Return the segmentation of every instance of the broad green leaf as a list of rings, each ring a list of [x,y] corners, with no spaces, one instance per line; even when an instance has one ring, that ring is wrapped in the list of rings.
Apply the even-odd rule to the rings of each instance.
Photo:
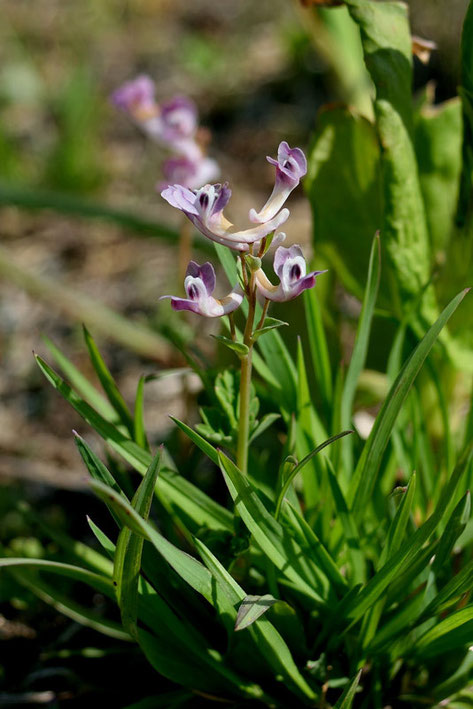
[[[276,673],[281,675],[299,690],[305,698],[316,699],[315,694],[299,671],[286,644],[281,636],[267,618],[263,617],[251,624],[248,630],[254,638],[258,648],[268,663]],[[206,546],[200,540],[195,540],[196,546],[204,562],[227,597],[229,602],[234,608],[246,598],[245,592]],[[235,609],[234,614],[236,620],[237,614]]]
[[[223,344],[228,348],[235,352],[240,356],[245,356],[248,354],[249,350],[248,346],[242,343],[235,341],[231,340],[231,339],[224,336],[217,336],[213,335],[214,339],[215,339]]]
[[[278,600],[269,594],[266,594],[261,596],[249,595],[244,598],[239,607],[235,623],[235,631],[240,631],[248,627],[264,614],[271,606],[278,602]]]
[[[349,683],[345,689],[343,693],[337,702],[334,706],[334,709],[351,709],[358,685],[362,674],[362,669],[357,674]]]
[[[144,540],[142,536],[135,534],[125,526],[121,531],[117,543],[114,560],[114,569],[113,576],[116,587],[117,601],[120,607],[123,627],[133,638],[138,639],[137,621],[138,609],[138,584],[141,566],[141,559]],[[161,447],[153,459],[132,501],[132,505],[138,515],[147,521],[150,510],[161,463],[162,449]]]
[[[298,544],[290,537],[284,529],[270,514],[264,506],[250,482],[226,456],[219,452],[219,458],[220,466],[237,511],[258,545],[275,566],[304,593],[312,599],[318,605],[324,605],[324,601],[317,590],[317,578],[316,572],[304,557]]]
[[[149,451],[150,449],[146,434],[144,422],[144,385],[147,380],[146,376],[140,376],[136,392],[134,412],[133,431],[133,437],[138,446]]]
[[[134,421],[124,400],[110,372],[101,355],[93,338],[85,326],[83,326],[83,331],[84,337],[88,350],[91,362],[107,397],[123,424],[128,430],[132,437],[134,433]]]
[[[276,505],[275,518],[278,519],[282,503],[289,487],[291,483],[297,475],[312,458],[332,443],[353,432],[354,431],[344,431],[336,435],[329,438],[312,451],[301,461],[295,466],[293,468],[290,473],[283,482],[280,492],[279,492]]]
[[[259,328],[254,331],[252,337],[253,341],[256,341],[258,338],[271,330],[281,327],[290,325],[289,323],[270,317],[266,317],[264,321],[263,326]]]
[[[420,184],[426,211],[426,216],[432,251],[432,260],[446,248],[453,230],[456,204],[457,206],[459,178],[461,167],[461,146],[462,124],[461,107],[458,97],[438,105],[426,104],[415,117],[414,139],[419,171]]]
[[[366,287],[354,345],[344,382],[340,411],[340,428],[345,429],[352,425],[353,405],[359,377],[365,365],[370,337],[375,306],[378,292],[380,276],[380,259],[381,255],[379,235],[379,231],[374,237],[371,249]],[[347,438],[342,444],[342,448],[345,471],[350,475],[353,465],[353,442],[351,438]]]
[[[389,1],[378,3],[371,0],[345,0],[351,16],[359,26],[366,66],[375,86],[376,94],[374,104],[376,124],[382,149],[380,156],[384,202],[384,213],[381,225],[383,244],[394,272],[402,306],[415,296],[430,279],[430,246],[413,142],[412,71],[412,47],[407,6],[401,3]],[[430,320],[435,314],[435,299],[431,287],[422,302],[422,317]]]
[[[465,290],[457,295],[447,306],[434,324],[429,330],[405,363],[394,383],[376,419],[372,430],[365,444],[354,474],[350,488],[349,498],[353,503],[353,510],[356,520],[360,518],[372,493],[376,480],[382,456],[387,445],[398,414],[417,375],[441,331],[469,290]]]
[[[348,109],[327,107],[318,113],[315,133],[309,155],[308,173],[304,184],[311,206],[313,221],[313,233],[317,251],[322,253],[348,290],[362,298],[373,233],[381,227],[383,218],[382,191],[379,140],[374,126],[367,120],[355,114]]]
[[[198,488],[186,480],[173,470],[163,467],[157,485],[157,491],[164,498],[172,503],[178,510],[182,510],[198,527],[205,526],[215,529],[233,529],[231,514],[221,506],[213,501]],[[41,370],[48,380],[86,421],[101,435],[104,440],[126,460],[131,464],[136,471],[144,475],[151,462],[151,455],[116,429],[113,425],[106,421],[91,407],[78,396],[65,381],[54,372],[40,357],[36,356],[37,363]]]

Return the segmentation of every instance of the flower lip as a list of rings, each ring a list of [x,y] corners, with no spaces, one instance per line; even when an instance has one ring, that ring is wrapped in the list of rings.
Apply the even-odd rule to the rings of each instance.
[[[227,184],[205,185],[199,190],[191,190],[179,185],[173,185],[168,187],[161,192],[162,197],[171,205],[183,211],[203,235],[216,242],[238,251],[248,251],[249,245],[259,241],[266,236],[277,229],[289,216],[289,210],[283,209],[272,219],[242,231],[234,231],[234,225],[225,218],[223,211],[231,196],[231,191]]]
[[[256,283],[259,296],[270,300],[282,302],[291,300],[296,297],[305,290],[314,286],[316,282],[316,277],[326,271],[316,271],[306,274],[306,263],[299,245],[294,245],[287,248],[280,246],[276,251],[274,257],[274,270],[281,282],[276,286],[271,283],[261,268],[256,274]]]
[[[294,182],[296,187],[300,180],[307,172],[307,161],[303,151],[299,148],[291,148],[286,141],[282,141],[278,148],[278,158],[276,160],[267,155],[268,162],[276,166],[276,179],[282,179],[283,181]]]
[[[278,155],[277,159],[268,156],[267,161],[276,166],[276,176],[273,191],[265,204],[259,212],[252,208],[249,213],[249,220],[255,223],[263,223],[273,218],[282,208],[290,194],[298,185],[301,178],[307,173],[307,161],[303,152],[300,148],[291,148],[286,141],[282,141],[278,148]]]
[[[243,299],[243,292],[238,285],[228,295],[221,299],[217,299],[212,296],[216,284],[214,268],[210,262],[206,262],[201,266],[192,260],[188,266],[184,283],[187,298],[180,298],[173,296],[163,296],[159,299],[171,298],[171,307],[175,310],[188,310],[206,317],[219,317],[234,311],[241,303]]]

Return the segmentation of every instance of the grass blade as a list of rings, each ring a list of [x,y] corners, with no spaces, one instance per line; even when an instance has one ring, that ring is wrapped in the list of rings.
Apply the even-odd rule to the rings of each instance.
[[[290,537],[284,529],[269,513],[261,501],[252,485],[231,460],[219,451],[220,466],[236,508],[246,526],[253,536],[258,545],[280,571],[296,584],[299,589],[319,605],[324,605],[325,601],[316,589],[321,587],[317,580],[320,575],[318,571],[306,560],[298,544]]]
[[[133,638],[138,639],[137,621],[138,609],[138,585],[141,566],[141,559],[144,540],[141,534],[135,534],[125,526],[120,533],[117,543],[114,560],[114,569],[113,576],[116,587],[117,601],[120,607],[122,620],[124,628]],[[150,465],[132,501],[132,506],[143,519],[147,520],[148,518],[161,463],[162,453],[161,447]]]
[[[353,510],[356,520],[361,517],[372,494],[381,460],[399,412],[422,365],[442,330],[469,290],[465,289],[452,300],[415,349],[402,368],[389,393],[377,417],[370,435],[367,440],[356,468],[350,488],[350,496],[349,501],[353,503]]]
[[[233,532],[232,516],[228,511],[210,498],[198,488],[174,471],[163,466],[157,485],[158,493],[163,496],[179,510],[183,511],[194,523],[196,527],[207,526],[212,529],[226,529]],[[136,471],[144,475],[151,462],[151,456],[149,452],[144,450],[118,430],[95,411],[92,407],[82,400],[62,378],[38,356],[35,357],[41,370],[48,380],[63,396],[87,423],[89,423],[114,450],[133,466]]]
[[[374,311],[378,293],[380,278],[380,261],[381,257],[379,231],[373,239],[370,255],[366,287],[353,350],[345,378],[340,410],[340,427],[345,430],[351,425],[352,421],[353,406],[358,380],[366,361]],[[345,470],[350,474],[353,463],[352,440],[348,439],[342,443],[342,452]]]
[[[104,391],[110,403],[129,432],[132,437],[134,433],[134,421],[124,400],[110,372],[101,355],[93,338],[85,326],[83,324],[83,334],[92,364]]]

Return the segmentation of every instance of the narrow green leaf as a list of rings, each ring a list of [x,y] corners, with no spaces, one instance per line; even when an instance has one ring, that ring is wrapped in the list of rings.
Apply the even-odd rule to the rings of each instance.
[[[384,564],[401,546],[402,542],[407,530],[407,526],[411,512],[416,488],[416,475],[414,472],[410,479],[394,518],[389,529],[386,542],[383,548],[378,564],[378,568],[381,568]]]
[[[318,389],[320,392],[325,413],[329,412],[332,399],[332,377],[329,353],[325,330],[323,323],[320,305],[316,288],[305,290],[303,295],[304,299],[307,329],[311,357],[312,365]]]
[[[244,598],[239,607],[234,627],[235,631],[240,631],[248,627],[264,614],[271,606],[279,601],[270,594],[266,594],[262,596],[248,595]]]
[[[93,338],[85,326],[83,324],[83,332],[85,341],[88,349],[91,362],[107,397],[113,407],[119,416],[123,424],[128,430],[133,437],[134,425],[133,419],[125,402],[110,372],[101,355]]]
[[[343,693],[337,702],[334,706],[334,709],[351,709],[358,685],[362,674],[362,669],[357,674],[348,684]]]
[[[454,496],[459,483],[472,459],[473,446],[466,450],[453,472],[434,511],[427,521],[420,527],[416,531],[371,579],[356,597],[352,598],[349,603],[343,606],[345,618],[349,618],[354,622],[360,618],[378,599],[391,582],[405,572],[414,564],[418,554],[422,554],[422,550],[425,544],[430,538],[451,505],[451,501]],[[425,562],[426,564],[431,556],[427,556]],[[431,555],[431,551],[427,548],[427,552]],[[345,603],[342,598],[341,604]]]
[[[324,605],[324,600],[316,589],[317,584],[312,573],[317,570],[311,568],[304,556],[298,544],[290,537],[284,529],[269,513],[261,501],[251,483],[223,453],[219,452],[220,466],[231,495],[240,516],[262,550],[280,571],[296,584],[299,589],[317,603]]]
[[[266,317],[262,327],[258,328],[253,332],[252,337],[253,341],[255,341],[262,335],[263,335],[271,330],[281,327],[290,325],[289,323],[270,317]]]
[[[198,446],[211,461],[217,465],[219,464],[217,449],[209,443],[195,431],[177,418],[170,416],[171,420],[187,435],[194,444]]]
[[[199,561],[175,546],[159,533],[149,522],[142,518],[130,504],[116,492],[99,481],[91,480],[91,486],[96,495],[113,508],[129,529],[147,539],[184,581],[205,598],[222,615],[228,614],[229,608],[222,594],[216,596],[210,572]],[[261,691],[252,684],[240,679],[230,670],[224,666],[221,656],[207,647],[205,651],[200,649],[200,657],[212,671],[216,671],[222,679],[237,687],[242,693],[253,697]],[[178,629],[181,633],[185,631],[181,624]],[[141,645],[141,631],[138,632]]]
[[[52,606],[57,610],[73,620],[87,627],[89,627],[109,637],[124,641],[130,641],[132,638],[121,627],[118,623],[98,616],[92,611],[71,600],[67,595],[63,594],[54,586],[46,583],[36,574],[32,574],[18,568],[12,569],[11,567],[10,571],[19,582],[26,587],[42,600]]]
[[[100,593],[101,593],[115,600],[115,594],[113,585],[111,579],[104,576],[80,567],[68,564],[40,559],[20,558],[9,557],[7,558],[0,558],[0,568],[14,568],[18,567],[53,573],[73,579],[73,580],[82,582],[90,586]]]
[[[315,564],[319,566],[339,594],[343,594],[347,592],[348,583],[345,577],[341,574],[337,565],[317,536],[301,514],[286,499],[282,507],[283,513],[287,520],[299,543],[306,553],[312,556]]]
[[[365,365],[375,306],[378,293],[380,277],[380,259],[381,255],[379,233],[378,231],[373,240],[370,256],[367,281],[361,313],[359,319],[355,342],[346,374],[341,398],[340,417],[340,427],[345,430],[352,424],[353,404],[359,377]],[[348,438],[342,443],[342,450],[345,469],[350,475],[353,463],[352,439]]]
[[[72,363],[55,345],[50,339],[43,335],[42,338],[52,355],[54,359],[66,377],[71,383],[74,388],[106,419],[114,423],[118,422],[118,418],[117,413],[106,398],[102,396],[92,384],[88,380]]]
[[[141,534],[135,534],[125,526],[121,531],[118,539],[115,553],[113,574],[116,587],[117,601],[120,607],[122,620],[124,628],[133,638],[138,639],[137,621],[138,611],[138,585],[141,566],[141,559],[144,540]],[[146,520],[148,519],[152,501],[161,463],[162,451],[162,446],[153,459],[132,501],[132,506],[138,514]]]
[[[134,416],[133,437],[138,446],[150,451],[149,443],[147,439],[144,421],[144,385],[147,379],[144,375],[141,375],[137,387],[136,395],[135,399]]]
[[[344,496],[329,460],[328,475],[336,512],[340,520],[344,532],[344,536],[348,549],[348,554],[351,561],[354,584],[364,583],[366,579],[366,571],[365,558],[360,545],[359,535],[356,523],[346,503]]]
[[[464,530],[470,517],[471,505],[471,496],[468,490],[455,507],[442,535],[439,544],[432,567],[432,572],[437,575],[448,562],[450,556],[456,542]]]
[[[279,420],[281,414],[271,413],[265,415],[258,424],[250,436],[249,441],[250,444],[274,423],[278,418]]]
[[[163,467],[157,485],[158,492],[167,500],[192,519],[197,527],[206,526],[212,529],[222,529],[233,530],[232,517],[230,513],[200,490],[173,470]],[[48,380],[86,421],[126,460],[130,463],[137,472],[144,475],[151,461],[151,455],[119,431],[113,425],[106,421],[90,406],[79,397],[63,379],[38,356],[35,357],[41,370]]]
[[[348,431],[344,431],[336,435],[329,438],[312,451],[292,469],[283,484],[278,496],[276,505],[275,518],[278,519],[282,503],[286,494],[290,484],[296,476],[312,458],[333,442],[349,434],[354,433],[350,430]]]
[[[441,654],[447,653],[463,646],[470,645],[472,641],[473,633],[473,606],[470,605],[453,613],[438,623],[432,628],[426,631],[414,644],[411,650],[411,654],[420,654],[424,657],[432,657]]]
[[[248,346],[242,343],[234,341],[231,339],[224,336],[218,335],[212,335],[212,337],[223,344],[228,348],[235,352],[240,356],[245,356],[248,354],[249,350]]]
[[[429,330],[405,363],[394,383],[376,419],[372,430],[366,442],[355,471],[350,489],[349,501],[353,501],[353,511],[355,515],[355,519],[359,519],[365,510],[367,502],[370,498],[375,484],[382,456],[386,447],[397,417],[411,387],[413,382],[440,333],[467,293],[469,288],[460,293],[449,303],[435,323]]]

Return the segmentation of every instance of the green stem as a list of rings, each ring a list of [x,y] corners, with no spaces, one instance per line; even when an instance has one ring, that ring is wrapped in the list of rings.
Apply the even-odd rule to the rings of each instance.
[[[245,328],[243,341],[248,347],[248,354],[241,357],[240,397],[239,420],[239,426],[237,450],[237,466],[245,475],[247,472],[248,459],[250,399],[251,393],[252,354],[253,346],[252,335],[255,317],[256,301],[255,277],[252,272],[248,286],[248,316]],[[245,270],[246,265],[242,264]]]

